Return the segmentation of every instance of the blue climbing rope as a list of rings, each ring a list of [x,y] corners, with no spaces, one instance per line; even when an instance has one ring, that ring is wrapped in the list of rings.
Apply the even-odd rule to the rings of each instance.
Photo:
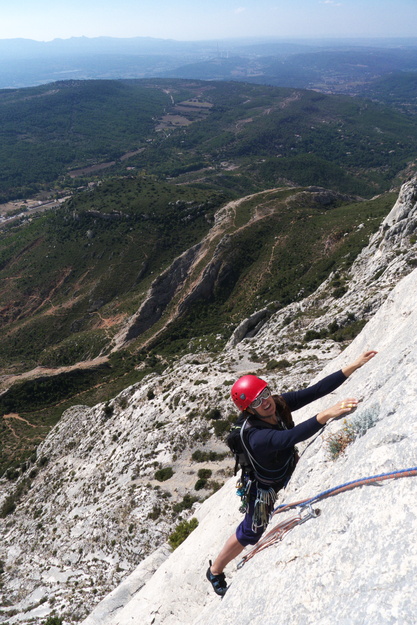
[[[312,497],[289,504],[282,504],[278,506],[273,510],[272,514],[274,514],[300,506],[306,506],[340,492],[363,485],[388,479],[393,479],[417,475],[417,467],[413,467],[407,469],[399,470],[350,481],[324,491]]]
[[[390,479],[395,479],[403,477],[417,476],[417,467],[412,467],[407,469],[399,470],[354,480],[337,486],[321,492],[313,497],[288,504],[282,504],[276,507],[271,514],[271,518],[276,514],[281,512],[299,507],[300,509],[297,515],[277,525],[266,534],[253,548],[249,553],[245,555],[239,563],[237,568],[240,568],[255,555],[273,544],[283,539],[284,535],[290,531],[295,527],[307,521],[320,515],[320,509],[313,510],[311,505],[316,502],[323,499],[360,486]]]

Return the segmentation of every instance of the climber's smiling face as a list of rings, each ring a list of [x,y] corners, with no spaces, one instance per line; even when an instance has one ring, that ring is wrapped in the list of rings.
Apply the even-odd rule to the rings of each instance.
[[[273,418],[275,416],[276,408],[275,402],[268,387],[262,391],[252,403],[249,407],[250,411],[255,413],[258,416],[263,419]]]

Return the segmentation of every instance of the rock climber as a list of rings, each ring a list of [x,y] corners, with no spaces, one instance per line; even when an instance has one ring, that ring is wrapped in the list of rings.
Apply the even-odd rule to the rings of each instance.
[[[238,422],[242,424],[239,429],[245,454],[249,457],[250,471],[242,471],[242,485],[245,516],[233,535],[227,540],[214,562],[210,560],[206,575],[216,594],[223,596],[227,590],[227,585],[223,571],[227,564],[241,553],[246,546],[256,544],[265,530],[272,512],[277,492],[286,486],[295,468],[298,458],[295,445],[313,436],[330,420],[348,413],[357,407],[359,401],[354,398],[345,399],[301,423],[295,426],[290,412],[300,408],[330,393],[340,386],[353,372],[367,363],[378,353],[374,349],[365,352],[351,364],[334,373],[329,375],[310,387],[273,396],[265,381],[253,375],[246,375],[238,379],[231,388],[231,398],[241,412]]]

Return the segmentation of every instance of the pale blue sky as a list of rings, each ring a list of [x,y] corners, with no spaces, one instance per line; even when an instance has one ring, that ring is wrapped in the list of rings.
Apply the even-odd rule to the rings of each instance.
[[[25,38],[44,41],[75,36],[95,37],[99,36],[128,37],[142,36],[181,40],[194,40],[259,36],[292,37],[381,37],[416,36],[417,24],[417,0],[207,0],[203,2],[196,0],[36,0],[0,0],[0,39]]]

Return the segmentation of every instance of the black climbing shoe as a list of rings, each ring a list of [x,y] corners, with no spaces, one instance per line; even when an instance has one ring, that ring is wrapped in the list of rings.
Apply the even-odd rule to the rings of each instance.
[[[226,592],[228,587],[226,582],[224,573],[219,574],[215,576],[211,571],[211,567],[212,563],[210,559],[209,564],[210,565],[207,571],[206,576],[209,581],[212,585],[213,588],[216,594],[220,596],[224,596]]]

